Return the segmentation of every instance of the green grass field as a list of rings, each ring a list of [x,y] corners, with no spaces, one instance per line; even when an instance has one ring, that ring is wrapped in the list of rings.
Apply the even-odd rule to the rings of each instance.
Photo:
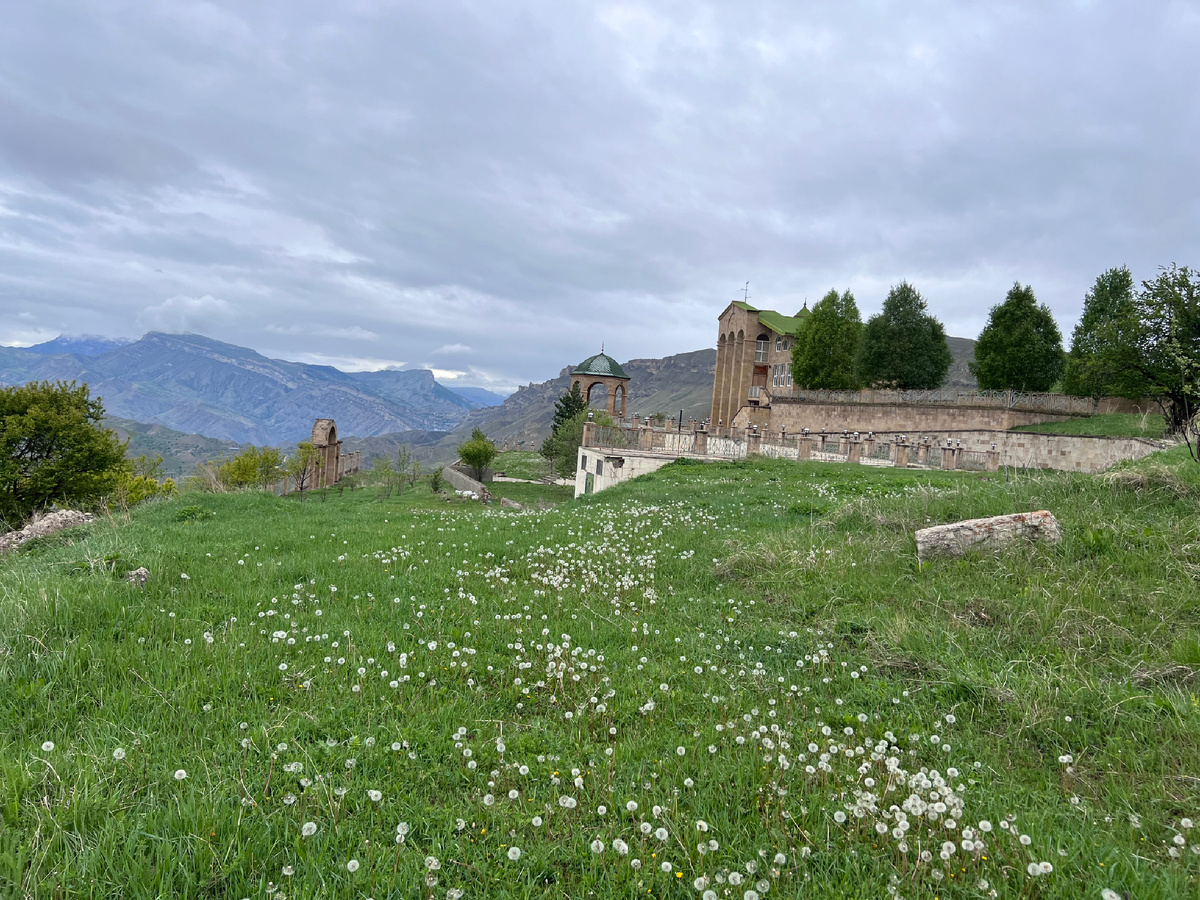
[[[1123,437],[1142,437],[1152,439],[1162,439],[1165,435],[1166,429],[1165,418],[1160,414],[1118,414],[1114,413],[1074,419],[1064,422],[1049,422],[1017,427],[1011,430],[1017,431],[1056,434],[1093,435]]]
[[[497,472],[502,472],[509,477],[537,480],[550,473],[550,468],[545,458],[538,453],[530,451],[507,451],[498,455],[492,467]]]
[[[1016,477],[769,461],[678,465],[579,502],[564,488],[508,484],[553,507],[510,512],[415,488],[381,502],[371,489],[283,499],[261,494],[188,495],[135,510],[130,518],[40,540],[0,563],[0,895],[38,897],[769,898],[773,897],[1100,898],[1104,889],[1138,899],[1200,897],[1200,768],[1200,470],[1180,448],[1141,461],[1110,478],[1039,472]],[[1060,517],[1063,543],[917,565],[912,531],[927,524],[1043,507]],[[120,577],[141,564],[153,574],[141,590]]]

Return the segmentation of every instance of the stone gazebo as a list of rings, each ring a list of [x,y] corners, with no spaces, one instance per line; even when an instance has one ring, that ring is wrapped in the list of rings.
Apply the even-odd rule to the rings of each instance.
[[[578,384],[590,407],[593,389],[598,386],[604,386],[607,396],[606,411],[615,418],[624,418],[626,414],[627,395],[630,378],[616,360],[602,352],[583,361],[571,374],[572,387]]]

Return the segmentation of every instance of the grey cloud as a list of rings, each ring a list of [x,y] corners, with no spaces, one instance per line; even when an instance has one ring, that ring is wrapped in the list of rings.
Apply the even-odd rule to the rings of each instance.
[[[1014,279],[1031,282],[1068,331],[1090,281],[1109,265],[1127,263],[1144,278],[1162,261],[1187,261],[1200,233],[1194,183],[1200,18],[1194,4],[1040,3],[538,3],[69,3],[19,4],[0,33],[0,307],[37,316],[20,329],[128,333],[130,322],[187,319],[190,327],[276,355],[375,362],[431,357],[431,348],[474,347],[469,366],[448,351],[438,357],[489,386],[540,380],[605,345],[619,357],[654,356],[712,344],[714,318],[748,278],[753,301],[791,311],[833,286],[850,287],[868,312],[901,277],[915,282],[953,333],[973,335]],[[226,317],[171,302],[206,295],[228,303]],[[364,354],[365,333],[377,334],[379,346]]]
[[[139,324],[148,331],[185,332],[197,332],[215,323],[230,319],[234,310],[227,301],[207,295],[196,297],[178,295],[143,310],[139,318]]]

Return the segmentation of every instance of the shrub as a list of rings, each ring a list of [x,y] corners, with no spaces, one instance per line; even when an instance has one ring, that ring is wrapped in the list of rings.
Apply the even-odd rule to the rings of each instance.
[[[235,457],[217,466],[217,477],[225,488],[237,489],[255,486],[265,489],[279,478],[283,470],[281,457],[278,449],[271,447],[257,448],[251,445],[244,449]]]
[[[459,446],[457,450],[459,457],[472,471],[476,480],[482,481],[486,470],[498,453],[493,442],[489,440],[480,429],[476,428],[473,432],[471,438]]]
[[[160,454],[152,458],[143,455],[129,461],[127,470],[121,474],[114,492],[113,499],[116,505],[123,508],[129,508],[149,499],[169,497],[176,491],[175,481],[169,478],[163,479],[161,475],[162,458]]]
[[[182,522],[200,520],[215,517],[215,512],[212,510],[200,505],[189,505],[178,510],[175,515],[176,521]]]
[[[0,518],[12,524],[26,519],[31,513],[52,503],[83,506],[111,493],[128,467],[124,459],[125,446],[112,431],[100,425],[104,412],[101,401],[90,397],[88,386],[62,382],[33,382],[22,386],[0,389]]]

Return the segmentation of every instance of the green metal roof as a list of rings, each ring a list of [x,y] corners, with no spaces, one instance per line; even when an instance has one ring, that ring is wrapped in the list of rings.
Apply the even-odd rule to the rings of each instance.
[[[740,301],[733,301],[735,306],[745,311],[757,313],[760,323],[780,335],[796,335],[801,323],[811,314],[807,308],[801,310],[794,316],[785,316],[773,310],[762,310]]]
[[[628,379],[629,377],[618,362],[604,353],[600,353],[585,360],[574,370],[572,374],[604,376]]]

